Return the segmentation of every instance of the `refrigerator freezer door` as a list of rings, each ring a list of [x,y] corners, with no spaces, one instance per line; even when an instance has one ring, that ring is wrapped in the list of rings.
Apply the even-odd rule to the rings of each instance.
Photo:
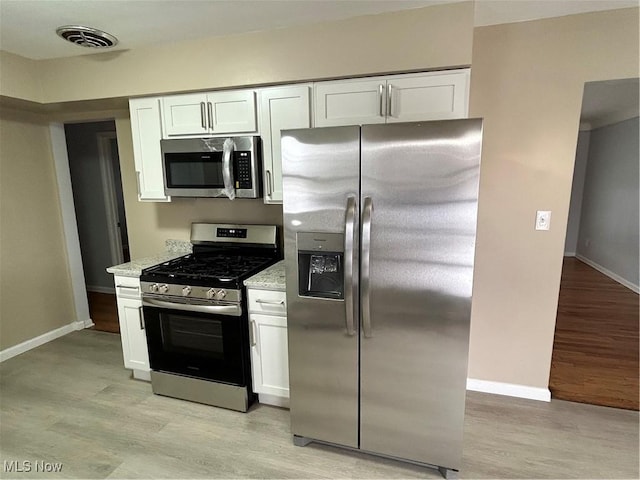
[[[475,242],[482,122],[474,119],[362,127],[362,188],[360,205],[363,212],[363,258],[362,299],[369,304],[360,308],[370,311],[366,332],[361,337],[361,449],[458,470],[461,463],[471,297]],[[364,199],[370,199],[371,205],[365,209]],[[364,267],[368,263],[368,279]]]
[[[287,294],[291,426],[292,434],[352,447],[358,447],[358,335],[354,325],[357,319],[358,241],[359,151],[360,127],[340,127],[308,130],[282,131],[284,238]],[[300,284],[300,278],[309,283],[314,267],[318,272],[339,269],[344,272],[344,291],[334,299],[300,295],[301,291],[314,289]],[[342,253],[328,243],[334,238],[342,238],[344,265],[338,263]],[[307,260],[307,275],[299,275],[299,257]],[[321,251],[325,246],[337,255],[322,256]]]

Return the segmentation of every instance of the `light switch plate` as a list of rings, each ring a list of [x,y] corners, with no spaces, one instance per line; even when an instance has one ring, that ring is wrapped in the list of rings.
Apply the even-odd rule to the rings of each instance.
[[[551,211],[537,211],[535,229],[538,230],[550,230]]]

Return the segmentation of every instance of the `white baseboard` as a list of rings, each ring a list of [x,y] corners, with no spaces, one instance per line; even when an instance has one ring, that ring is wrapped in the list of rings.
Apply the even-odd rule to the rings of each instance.
[[[1,351],[0,352],[0,363],[44,344],[63,336],[76,330],[81,330],[85,328],[85,321],[75,321],[56,329]]]
[[[549,389],[522,385],[482,380],[467,378],[467,390],[515,397],[541,401],[550,402],[551,398],[551,393]]]
[[[564,252],[564,256],[567,257],[574,257],[576,256],[576,252],[575,251],[573,252]]]
[[[613,280],[619,283],[628,288],[636,293],[640,294],[640,287],[625,279],[613,272],[593,261],[579,254],[576,254],[576,258],[586,264],[597,270],[601,273],[607,276]]]
[[[110,287],[96,286],[86,285],[86,290],[91,292],[109,294],[116,294],[116,291],[114,287]]]

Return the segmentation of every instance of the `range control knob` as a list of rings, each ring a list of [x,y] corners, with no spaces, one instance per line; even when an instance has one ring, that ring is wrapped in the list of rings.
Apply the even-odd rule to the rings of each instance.
[[[185,286],[182,290],[182,294],[183,296],[187,296],[191,294],[192,288],[189,286]]]
[[[165,284],[164,284],[160,286],[159,285],[159,289],[160,293],[166,294],[169,290],[169,285]]]
[[[216,299],[220,300],[225,298],[227,294],[227,293],[224,289],[220,289],[215,296]]]
[[[152,284],[149,287],[150,292],[155,293],[157,293],[159,288],[158,284],[156,283]]]
[[[213,288],[210,288],[206,293],[206,297],[209,299],[214,299],[216,295],[217,291]]]

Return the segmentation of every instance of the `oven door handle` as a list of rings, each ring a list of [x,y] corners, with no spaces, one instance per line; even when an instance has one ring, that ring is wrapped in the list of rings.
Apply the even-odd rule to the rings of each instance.
[[[240,305],[201,305],[177,303],[148,298],[144,298],[142,302],[143,306],[165,308],[175,310],[224,315],[240,317],[242,314],[242,309]]]

